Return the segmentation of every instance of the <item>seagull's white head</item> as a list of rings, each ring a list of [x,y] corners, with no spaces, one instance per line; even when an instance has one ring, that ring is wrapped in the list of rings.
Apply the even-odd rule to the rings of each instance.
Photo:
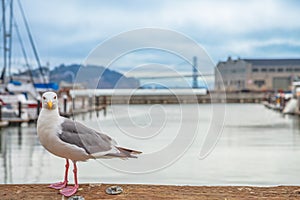
[[[58,106],[58,101],[57,94],[53,92],[45,92],[42,96],[42,107],[49,110],[53,110],[57,108]]]

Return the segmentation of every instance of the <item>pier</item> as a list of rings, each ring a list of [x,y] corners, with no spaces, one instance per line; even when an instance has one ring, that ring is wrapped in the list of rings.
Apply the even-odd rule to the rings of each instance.
[[[172,89],[174,90],[160,89],[155,90],[153,89],[146,89],[136,90],[122,89],[110,90],[101,89],[97,90],[71,90],[70,93],[73,99],[79,99],[92,98],[93,95],[100,105],[121,104],[169,104],[188,103],[192,104],[199,103],[258,103],[262,102],[265,98],[265,93],[257,92],[245,92],[223,93],[213,92],[207,93],[207,89]]]
[[[74,196],[82,196],[85,200],[94,199],[116,199],[123,200],[128,199],[132,200],[137,199],[165,199],[188,200],[196,200],[194,199],[203,200],[226,199],[230,200],[249,199],[300,199],[300,187],[296,186],[259,187],[247,186],[180,186],[158,185],[136,185],[124,184],[120,185],[124,191],[120,194],[116,195],[110,195],[105,192],[106,188],[115,184],[81,184],[79,190]],[[28,184],[23,185],[0,185],[0,196],[2,200],[15,200],[29,199],[33,200],[46,199],[52,199],[54,200],[69,199],[59,194],[58,191],[47,187],[49,185],[41,184]]]

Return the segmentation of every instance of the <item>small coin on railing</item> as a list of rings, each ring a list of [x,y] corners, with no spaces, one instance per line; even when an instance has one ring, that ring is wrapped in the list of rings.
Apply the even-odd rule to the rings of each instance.
[[[111,195],[115,195],[119,194],[123,192],[123,189],[119,186],[111,186],[106,188],[106,193]]]

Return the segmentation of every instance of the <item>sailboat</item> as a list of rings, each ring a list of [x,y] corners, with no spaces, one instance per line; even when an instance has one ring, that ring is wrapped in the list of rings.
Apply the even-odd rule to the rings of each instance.
[[[38,82],[37,78],[33,76],[31,72],[32,66],[29,64],[27,52],[20,33],[17,19],[14,15],[14,0],[2,0],[2,23],[3,55],[3,66],[0,78],[0,102],[2,105],[2,115],[4,119],[7,115],[7,120],[11,121],[12,119],[19,118],[25,121],[28,120],[33,120],[37,118],[39,104],[41,96],[39,93],[50,90],[57,90],[58,88],[57,84],[53,83],[49,83],[49,79],[41,63],[29,26],[25,13],[20,0],[17,1],[19,10],[27,33],[29,43],[31,48],[41,76],[38,79],[42,82]],[[17,36],[26,67],[28,72],[28,76],[14,76],[11,72],[12,67],[13,33]]]

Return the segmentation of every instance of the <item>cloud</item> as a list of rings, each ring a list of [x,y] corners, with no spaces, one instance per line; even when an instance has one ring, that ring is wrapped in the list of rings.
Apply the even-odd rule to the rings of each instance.
[[[289,4],[284,1],[269,0],[263,1],[256,0],[246,1],[238,1],[234,0],[220,1],[214,1],[189,1],[188,3],[183,1],[175,1],[173,5],[168,10],[167,6],[162,16],[170,23],[177,22],[177,26],[184,26],[186,23],[201,27],[208,30],[212,30],[223,33],[230,33],[235,34],[246,33],[250,31],[254,31],[285,27],[286,28],[291,28],[300,27],[299,23],[295,19],[300,16],[297,8],[293,4],[291,0]]]
[[[258,57],[265,57],[278,55],[295,56],[299,55],[299,40],[300,24],[298,20],[300,16],[298,9],[300,3],[296,1],[272,0],[262,1],[258,0],[244,1],[228,0],[224,1],[219,0],[205,1],[192,0],[186,1],[157,0],[144,2],[134,0],[125,3],[121,1],[75,0],[63,0],[42,1],[28,0],[22,2],[30,23],[31,29],[41,56],[42,60],[49,59],[50,63],[58,64],[58,62],[71,63],[85,58],[93,48],[105,40],[122,32],[144,27],[156,27],[169,29],[183,33],[195,40],[205,48],[212,57],[215,63],[231,54],[239,56]],[[185,49],[184,44],[175,44],[180,45]],[[282,47],[282,49],[277,48],[273,45]]]

